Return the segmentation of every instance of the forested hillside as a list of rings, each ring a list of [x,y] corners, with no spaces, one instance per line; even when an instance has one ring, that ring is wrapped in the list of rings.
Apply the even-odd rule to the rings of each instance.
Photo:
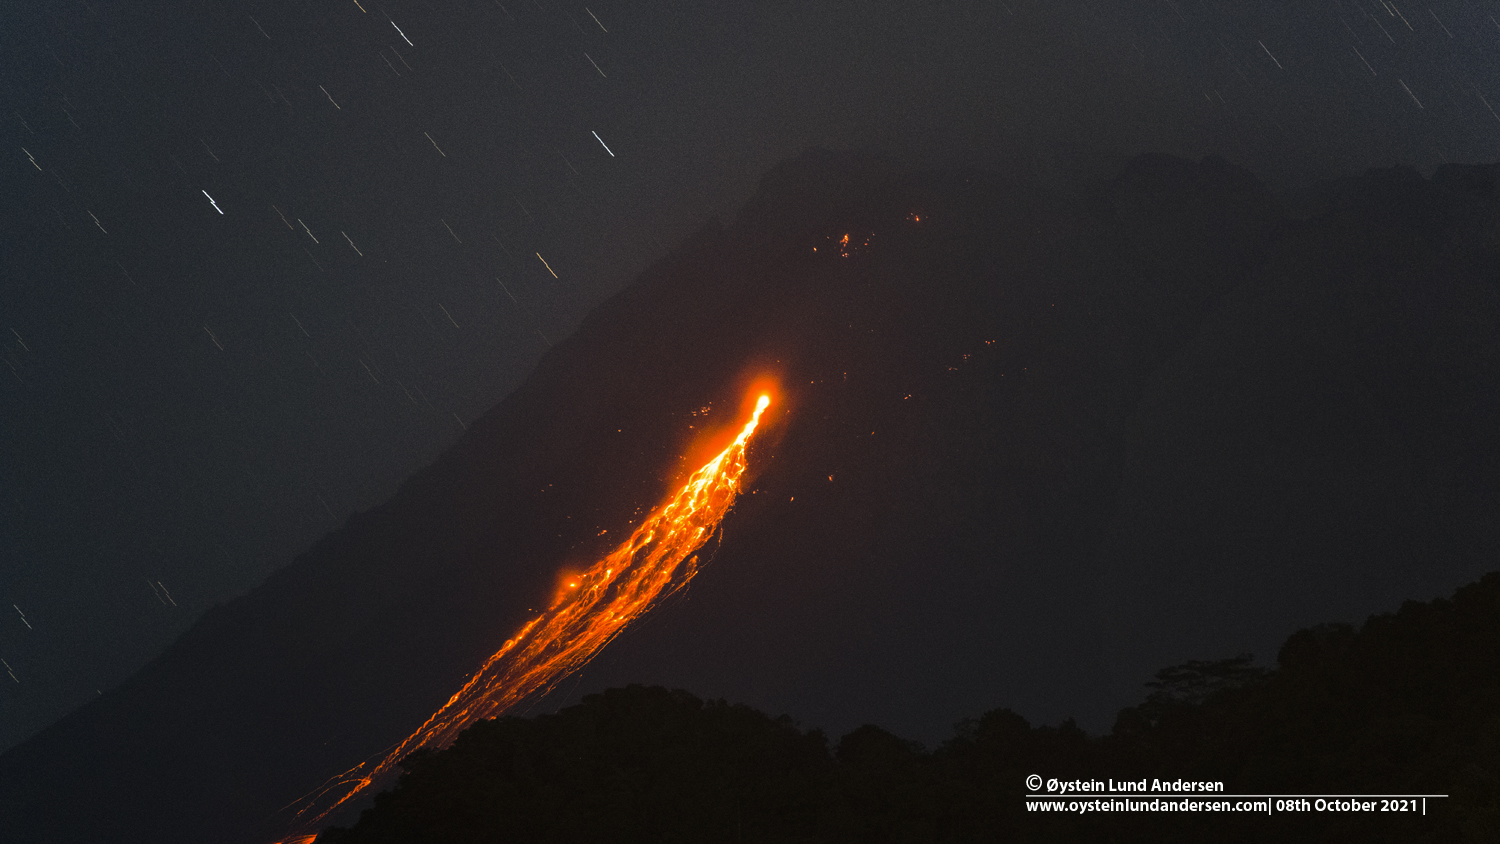
[[[1143,704],[1122,711],[1111,734],[1092,738],[1072,724],[1034,726],[1005,708],[958,725],[953,737],[931,752],[870,724],[831,742],[821,733],[751,709],[652,686],[612,689],[556,714],[482,721],[446,750],[410,756],[399,784],[348,830],[327,829],[318,844],[506,842],[963,842],[1002,841],[1491,842],[1500,837],[1500,574],[1490,574],[1446,600],[1407,603],[1398,612],[1370,617],[1360,629],[1338,623],[1301,630],[1285,641],[1274,669],[1256,669],[1247,656],[1164,668]],[[1176,779],[1223,782],[1228,794],[1448,794],[1427,800],[1427,813],[1127,814],[1055,814],[1027,811],[1024,780],[1033,773],[1048,779]]]

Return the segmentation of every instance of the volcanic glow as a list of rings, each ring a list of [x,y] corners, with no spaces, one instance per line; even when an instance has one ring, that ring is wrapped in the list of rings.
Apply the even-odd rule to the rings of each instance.
[[[696,550],[710,537],[732,505],[746,468],[746,447],[771,399],[762,393],[748,422],[729,446],[697,470],[667,501],[651,513],[628,539],[588,569],[568,579],[550,609],[526,622],[427,722],[371,768],[367,762],[341,776],[309,800],[297,817],[307,825],[315,824],[339,806],[393,771],[400,760],[419,748],[446,746],[476,720],[500,716],[536,693],[549,690],[592,658],[601,648],[661,598],[685,586],[697,572]],[[335,794],[336,801],[311,814]]]

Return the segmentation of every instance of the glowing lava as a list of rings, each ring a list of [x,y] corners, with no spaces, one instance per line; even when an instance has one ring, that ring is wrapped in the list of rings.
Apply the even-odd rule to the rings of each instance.
[[[746,447],[771,399],[761,394],[751,418],[728,447],[697,470],[679,490],[648,516],[627,540],[584,572],[567,580],[566,587],[547,611],[526,622],[424,725],[373,766],[364,763],[327,785],[296,815],[300,820],[333,795],[342,792],[335,801],[303,822],[304,828],[318,822],[343,803],[392,772],[400,760],[419,748],[445,746],[476,720],[499,716],[534,694],[547,691],[582,666],[623,629],[662,598],[687,584],[697,572],[696,550],[711,536],[734,502],[746,464]]]

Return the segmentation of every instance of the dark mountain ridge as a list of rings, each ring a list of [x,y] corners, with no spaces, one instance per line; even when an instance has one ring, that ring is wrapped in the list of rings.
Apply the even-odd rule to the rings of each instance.
[[[1500,831],[1500,684],[1491,668],[1500,658],[1500,574],[1491,574],[1451,596],[1370,617],[1359,629],[1346,624],[1321,625],[1295,632],[1281,647],[1275,670],[1249,668],[1239,659],[1199,661],[1163,670],[1147,702],[1122,710],[1110,735],[1089,738],[1068,721],[1060,727],[1033,727],[1009,709],[994,710],[965,723],[933,753],[870,724],[829,743],[827,736],[743,707],[655,687],[613,688],[550,716],[482,721],[443,752],[414,754],[396,788],[379,796],[351,830],[326,830],[323,844],[401,842],[526,841],[591,842],[732,840],[850,842],[1047,840],[1052,841],[1492,841]],[[1145,784],[1136,801],[1173,799],[1150,781],[1222,782],[1228,794],[1433,794],[1426,807],[1374,812],[1136,813],[1027,810],[1024,780],[1029,775]],[[1099,800],[1101,794],[1068,794],[1062,803]]]
[[[9,840],[266,841],[286,830],[280,807],[400,738],[430,714],[554,587],[558,570],[604,550],[680,476],[702,427],[733,425],[749,378],[771,373],[783,389],[751,456],[752,479],[688,599],[671,602],[588,667],[590,687],[662,681],[831,725],[870,719],[922,735],[998,703],[1043,717],[1107,718],[1158,665],[1230,651],[1212,637],[1272,642],[1299,625],[1456,584],[1494,565],[1496,425],[1500,420],[1500,310],[1495,301],[1496,167],[1444,167],[1428,181],[1396,169],[1338,184],[1324,213],[1292,221],[1251,175],[1220,160],[1142,156],[1112,182],[1077,193],[1019,185],[986,173],[912,173],[878,158],[814,151],[773,171],[733,225],[711,224],[598,310],[436,463],[411,478],[388,504],[357,516],[248,595],[216,609],[132,680],[0,758],[0,833]],[[1304,574],[1298,596],[1259,583],[1295,565]],[[1320,588],[1359,579],[1364,592]],[[1313,548],[1314,564],[1282,552]],[[1255,521],[1273,499],[1284,512]]]

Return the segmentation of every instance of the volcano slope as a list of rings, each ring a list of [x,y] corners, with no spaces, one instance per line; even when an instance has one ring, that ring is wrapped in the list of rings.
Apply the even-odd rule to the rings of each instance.
[[[540,711],[606,686],[652,682],[739,701],[839,731],[866,721],[931,741],[957,719],[1003,705],[1045,722],[1069,714],[1102,729],[1158,666],[1252,649],[1268,654],[1296,627],[1440,593],[1494,565],[1500,389],[1496,168],[1447,166],[1429,178],[1397,168],[1329,185],[1310,219],[1290,219],[1253,176],[1218,159],[1137,158],[1114,180],[1074,192],[1035,188],[978,172],[913,173],[878,159],[815,150],[772,171],[732,225],[711,224],[594,312],[527,380],[385,505],[358,515],[244,597],[217,608],[134,678],[0,758],[0,839],[49,841],[269,842],[291,823],[281,807],[415,730],[555,590],[559,570],[590,564],[691,469],[700,433],[735,424],[750,379],[771,374],[782,386],[750,453],[750,478],[694,584],[538,706]]]
[[[1500,838],[1500,796],[1492,786],[1500,766],[1500,679],[1491,668],[1500,660],[1500,573],[1492,573],[1443,600],[1405,603],[1398,612],[1370,616],[1359,629],[1347,624],[1320,625],[1293,633],[1278,651],[1275,669],[1247,666],[1242,658],[1195,662],[1158,671],[1155,689],[1141,705],[1122,710],[1110,735],[1089,737],[1072,724],[1036,727],[1005,708],[966,722],[932,753],[873,725],[863,725],[837,740],[745,707],[655,687],[612,688],[552,714],[483,720],[441,752],[409,754],[397,787],[378,796],[352,829],[328,829],[318,844],[382,844],[470,842],[694,842],[728,840],[868,844],[1029,841],[1124,844],[1128,842],[1492,842]],[[1374,810],[1296,808],[1238,812],[1208,809],[1207,800],[1233,802],[1229,794],[1447,794],[1416,801],[1361,800]],[[1201,811],[1126,811],[1118,792],[1137,804],[1184,799],[1150,780],[1122,781],[1120,771],[1164,773],[1191,783],[1224,783],[1219,795],[1197,796]],[[1060,801],[1024,799],[1026,778],[1038,771],[1097,781],[1118,796],[1076,791]]]

